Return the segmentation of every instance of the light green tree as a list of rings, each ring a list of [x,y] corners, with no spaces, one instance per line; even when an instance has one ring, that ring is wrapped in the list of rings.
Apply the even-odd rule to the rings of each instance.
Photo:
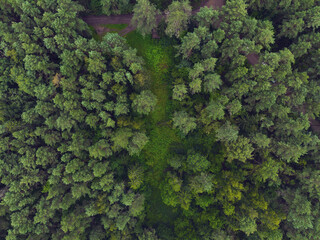
[[[102,13],[106,15],[117,14],[117,15],[122,13],[126,11],[129,7],[130,9],[130,1],[128,0],[100,0],[102,8]]]
[[[173,1],[166,11],[166,18],[165,20],[167,24],[167,28],[166,28],[165,32],[169,37],[175,36],[179,38],[181,34],[184,30],[186,30],[189,19],[190,18],[192,9],[188,0],[185,0],[181,2],[179,1]]]
[[[173,95],[172,97],[175,101],[176,100],[180,101],[184,99],[187,93],[187,87],[182,83],[183,84],[178,84],[174,85],[173,91]]]
[[[232,162],[230,161],[237,160],[238,160],[242,162],[246,162],[246,160],[250,159],[254,156],[252,154],[254,150],[254,149],[251,144],[249,139],[241,136],[239,136],[236,140],[232,142],[228,142],[226,145],[226,147],[227,161]]]
[[[230,142],[235,141],[238,137],[238,133],[239,131],[237,126],[233,125],[228,121],[220,127],[216,132],[216,136],[218,140],[225,142]]]
[[[155,95],[149,90],[144,90],[138,95],[136,97],[133,101],[132,104],[133,109],[139,113],[142,114],[147,114],[151,112],[155,107],[157,102],[157,99]]]
[[[138,31],[144,36],[151,33],[152,29],[156,28],[157,26],[157,17],[160,13],[160,11],[156,9],[156,7],[147,0],[138,0],[136,4],[133,9],[133,16],[131,20],[131,25],[136,26]]]
[[[196,119],[194,117],[190,117],[185,111],[178,111],[180,112],[175,112],[173,116],[173,125],[174,127],[179,129],[180,131],[186,135],[191,131],[195,129],[197,125],[196,123]]]

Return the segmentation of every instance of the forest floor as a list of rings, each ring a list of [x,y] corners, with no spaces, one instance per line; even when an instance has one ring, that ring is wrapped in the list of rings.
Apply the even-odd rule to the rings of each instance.
[[[151,203],[147,210],[147,218],[151,225],[161,223],[167,225],[172,226],[172,222],[176,216],[174,209],[164,204],[162,200],[158,183],[163,182],[168,164],[167,161],[169,157],[170,148],[172,144],[181,140],[176,129],[172,129],[170,119],[172,106],[171,93],[172,89],[170,88],[172,79],[170,72],[173,65],[174,54],[172,44],[165,43],[163,39],[159,40],[153,39],[149,36],[143,37],[135,31],[134,31],[125,36],[130,46],[137,49],[137,54],[145,59],[147,74],[149,78],[149,88],[157,97],[157,103],[155,109],[146,117],[145,122],[149,137],[149,141],[143,149],[138,158],[138,162],[144,163],[148,170],[145,174],[145,179],[146,185],[151,186],[148,197]]]
[[[134,30],[126,36],[127,41],[130,46],[137,49],[137,54],[143,57],[146,64],[146,68],[149,79],[150,89],[157,97],[157,103],[155,108],[146,119],[148,125],[147,128],[151,130],[150,135],[150,141],[143,150],[143,154],[146,158],[148,165],[153,166],[158,169],[152,174],[154,179],[160,180],[161,176],[158,176],[158,170],[163,169],[163,166],[167,165],[166,154],[169,146],[172,141],[178,141],[177,132],[171,128],[170,119],[171,91],[170,87],[171,85],[169,81],[171,81],[170,70],[173,64],[173,46],[161,44],[161,40],[152,39],[148,36],[144,38]]]

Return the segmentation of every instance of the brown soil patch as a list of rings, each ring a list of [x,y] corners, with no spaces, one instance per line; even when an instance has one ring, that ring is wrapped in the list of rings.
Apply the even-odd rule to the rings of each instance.
[[[137,28],[131,25],[130,25],[124,29],[118,33],[120,34],[118,35],[124,36],[130,32],[135,30]]]
[[[311,128],[315,133],[320,134],[320,121],[319,121],[315,119],[311,119],[309,118]]]
[[[259,55],[256,53],[250,53],[251,54],[247,55],[247,58],[250,64],[253,65],[258,64],[259,62]]]
[[[204,6],[211,7],[213,7],[213,9],[218,9],[222,8],[223,5],[225,5],[225,0],[209,0],[207,1],[206,1]]]
[[[95,29],[98,35],[102,35],[107,32],[111,30],[107,28],[100,25],[92,25]]]
[[[132,14],[123,14],[125,15],[120,15],[102,16],[87,16],[82,19],[88,24],[91,25],[114,24],[128,24],[131,22]]]
[[[317,134],[320,134],[320,121],[316,119],[313,119],[309,117],[310,126],[313,132]],[[297,109],[302,112],[304,114],[306,114],[306,106],[304,105],[301,107]]]

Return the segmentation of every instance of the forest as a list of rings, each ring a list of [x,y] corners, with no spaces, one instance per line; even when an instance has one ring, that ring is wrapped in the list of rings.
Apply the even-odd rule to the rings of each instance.
[[[9,240],[281,240],[320,240],[320,0],[40,0],[0,0],[0,239]]]

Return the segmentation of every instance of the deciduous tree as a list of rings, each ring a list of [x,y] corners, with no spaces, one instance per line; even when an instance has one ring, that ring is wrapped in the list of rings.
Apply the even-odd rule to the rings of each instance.
[[[165,31],[168,36],[172,37],[173,35],[179,38],[183,31],[186,30],[187,24],[188,24],[191,13],[192,8],[191,7],[188,0],[183,0],[182,2],[178,1],[173,1],[169,6],[165,13],[166,13],[166,19],[167,27]]]
[[[133,16],[131,20],[132,25],[137,27],[138,31],[144,36],[151,33],[152,29],[155,29],[157,26],[157,17],[160,13],[160,11],[156,9],[156,7],[147,0],[138,0],[136,4],[133,9]]]

